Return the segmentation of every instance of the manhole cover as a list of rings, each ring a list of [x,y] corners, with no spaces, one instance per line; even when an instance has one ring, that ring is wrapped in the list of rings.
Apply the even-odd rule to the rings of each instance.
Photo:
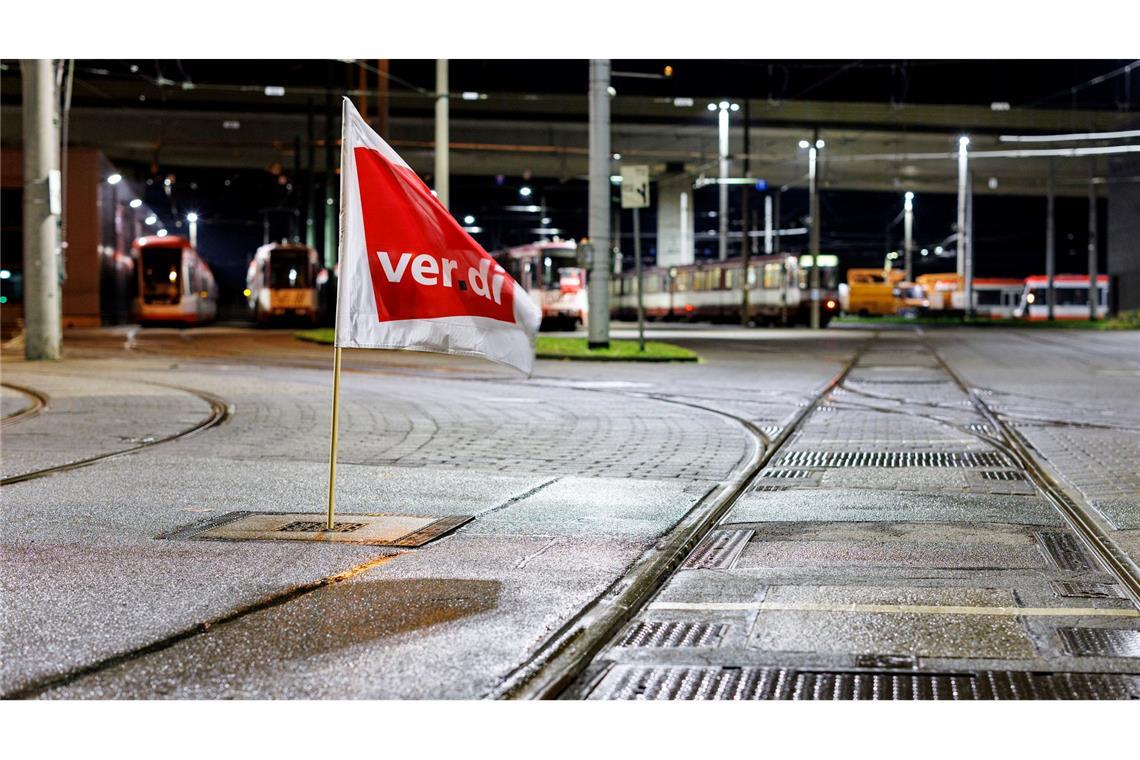
[[[879,672],[813,672],[782,668],[744,667],[663,667],[619,666],[614,668],[590,695],[591,699],[632,700],[854,700],[909,701],[934,700],[963,701],[969,700],[1122,699],[1140,699],[1140,676],[1128,675],[1068,673],[1061,674],[1012,671],[985,671],[955,674]]]
[[[1058,628],[1058,633],[1068,653],[1074,656],[1109,657],[1140,657],[1140,631],[1129,629],[1110,629],[1070,627],[1066,628]]]
[[[200,523],[157,537],[162,539],[185,540],[257,541],[303,541],[401,547],[418,547],[440,537],[471,520],[472,516],[452,516],[440,518],[420,516],[382,514],[364,515],[345,515],[346,520],[334,522],[332,531],[326,529],[325,515],[239,511],[225,514],[205,523]]]

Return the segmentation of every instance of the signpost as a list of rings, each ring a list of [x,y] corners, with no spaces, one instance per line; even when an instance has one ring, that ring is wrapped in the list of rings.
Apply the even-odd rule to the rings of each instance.
[[[649,206],[649,166],[639,165],[637,166],[623,166],[621,170],[621,207],[633,210],[633,227],[635,270],[637,286],[637,303],[639,351],[644,352],[645,348],[641,244],[639,220],[639,210]]]

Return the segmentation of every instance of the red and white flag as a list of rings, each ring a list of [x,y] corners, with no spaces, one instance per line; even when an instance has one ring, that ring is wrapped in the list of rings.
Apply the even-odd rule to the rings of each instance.
[[[347,97],[343,105],[340,250],[335,346],[345,348],[407,349],[485,357],[531,374],[534,360],[534,344],[542,314],[527,292],[463,229],[402,158],[363,120]]]

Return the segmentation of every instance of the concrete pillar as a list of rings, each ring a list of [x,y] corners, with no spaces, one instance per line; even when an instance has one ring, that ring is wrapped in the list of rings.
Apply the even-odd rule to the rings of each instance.
[[[605,348],[609,346],[609,288],[611,265],[610,205],[611,187],[609,170],[611,161],[610,140],[610,60],[593,58],[590,62],[589,85],[589,166],[588,201],[588,236],[593,250],[588,283],[588,346],[592,348]]]
[[[1115,181],[1140,175],[1140,156],[1131,154],[1112,158],[1109,164],[1107,195],[1108,205],[1106,230],[1107,240],[1107,252],[1106,271],[1110,278],[1110,306],[1114,305],[1118,311],[1140,310],[1140,243],[1140,184],[1133,181]]]
[[[694,179],[692,175],[681,173],[662,176],[658,182],[657,209],[657,265],[662,267],[679,266],[694,263],[695,257],[693,232],[695,221],[692,184]]]
[[[25,355],[28,360],[54,360],[60,357],[62,304],[59,270],[58,224],[61,211],[61,189],[56,111],[57,98],[52,61],[39,59],[21,61],[24,156],[23,244],[25,336]]]

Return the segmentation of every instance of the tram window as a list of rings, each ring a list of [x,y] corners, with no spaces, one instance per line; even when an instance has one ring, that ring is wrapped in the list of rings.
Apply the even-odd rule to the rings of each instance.
[[[755,286],[757,279],[757,266],[750,266],[748,269],[748,283],[750,287]]]
[[[708,285],[708,289],[715,290],[721,289],[721,279],[722,271],[721,267],[715,267],[710,274],[711,279]]]
[[[274,289],[301,289],[311,287],[309,259],[307,250],[276,249],[271,252],[269,266],[269,288]]]
[[[735,275],[737,270],[731,269],[725,270],[724,289],[731,290],[735,287],[734,280],[735,282]]]
[[[143,300],[148,303],[178,303],[181,295],[181,265],[182,251],[178,249],[151,249],[142,251]]]
[[[975,289],[975,299],[978,306],[994,306],[1002,304],[1002,291],[998,290],[980,289]]]
[[[656,293],[660,291],[660,276],[652,275],[645,279],[645,293]]]
[[[684,292],[692,289],[692,273],[687,271],[686,272],[682,272],[677,275],[674,282],[674,290],[677,292]]]
[[[763,273],[763,288],[768,289],[775,289],[780,288],[780,265],[777,263],[769,263],[764,266]]]

